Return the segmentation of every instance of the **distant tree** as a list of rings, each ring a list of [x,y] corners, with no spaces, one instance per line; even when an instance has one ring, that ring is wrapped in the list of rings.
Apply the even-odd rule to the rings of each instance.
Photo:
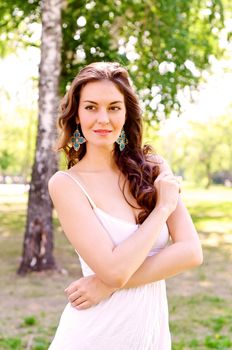
[[[0,153],[0,173],[2,174],[3,178],[3,182],[5,181],[5,177],[8,169],[11,164],[15,159],[14,155],[11,153],[10,153],[8,149],[3,149]]]
[[[218,157],[219,148],[221,144],[221,135],[216,130],[211,127],[205,128],[203,123],[193,123],[192,127],[194,132],[194,134],[188,147],[189,151],[189,156],[194,164],[195,164],[194,169],[191,167],[192,172],[194,175],[195,180],[197,183],[197,179],[200,182],[205,179],[205,189],[209,188],[212,183],[212,175],[216,168],[219,160]]]
[[[189,172],[191,172],[196,182],[204,182],[205,188],[209,188],[213,181],[213,176],[215,172],[232,171],[231,164],[231,142],[232,136],[231,117],[220,116],[205,123],[203,122],[192,122],[192,136],[187,145],[188,158],[187,161]]]
[[[162,135],[157,142],[158,150],[169,162],[176,174],[184,175],[186,179],[194,181],[198,185],[204,185],[207,189],[212,184],[216,174],[227,174],[232,173],[232,132],[231,113],[225,116],[221,116],[205,121],[194,121],[188,122],[187,129],[180,125],[180,126],[171,130],[166,129],[162,138]]]
[[[200,1],[196,0],[188,1],[173,0],[157,1],[146,0],[142,1],[132,0],[101,0],[91,1],[81,0],[77,2],[70,0],[65,0],[62,15],[62,28],[63,42],[62,55],[61,94],[65,92],[67,86],[82,66],[93,61],[105,60],[117,60],[129,68],[132,78],[146,109],[147,120],[154,121],[168,114],[173,109],[178,111],[180,107],[177,95],[178,91],[187,87],[191,90],[195,89],[201,78],[201,71],[210,66],[210,56],[220,57],[223,53],[219,46],[219,35],[224,23],[224,17],[223,4],[229,6],[227,0]],[[2,49],[10,46],[3,43],[17,43],[18,46],[21,41],[25,45],[39,44],[32,42],[33,23],[39,20],[40,9],[38,0],[30,1],[14,0],[16,1],[1,0],[0,7],[0,30],[6,37],[3,42]]]
[[[62,66],[60,92],[63,94],[80,67],[90,62],[102,60],[116,60],[127,66],[146,110],[146,117],[149,122],[155,121],[174,109],[180,110],[177,92],[187,86],[190,90],[196,87],[201,77],[201,71],[209,66],[211,54],[219,57],[222,53],[219,47],[219,34],[223,24],[223,9],[221,0],[201,1],[195,0],[190,1],[170,0],[156,2],[149,0],[111,0],[81,1],[65,0],[62,15],[62,34],[63,38],[62,57]],[[40,68],[40,81],[39,122],[35,161],[33,168],[31,187],[29,195],[27,225],[25,234],[23,258],[19,271],[21,273],[28,271],[55,267],[52,255],[52,211],[47,189],[47,181],[56,168],[55,156],[50,154],[50,148],[55,135],[54,121],[57,104],[57,88],[59,72],[61,31],[60,22],[61,0],[41,0],[42,7],[39,0],[29,1],[13,0],[0,0],[0,32],[6,36],[0,47],[0,53],[7,53],[6,43],[10,43],[10,48],[14,49],[14,44],[34,45],[32,38],[33,28],[32,23],[40,21],[40,14],[42,9],[42,56]],[[51,93],[55,93],[50,100],[51,104],[46,103],[46,95],[49,99]],[[56,43],[56,47],[51,47],[51,43]]]
[[[37,271],[57,268],[53,256],[53,239],[52,216],[52,203],[48,193],[47,184],[49,179],[57,169],[57,158],[52,148],[56,136],[56,121],[58,108],[58,91],[61,59],[60,55],[61,43],[61,10],[62,0],[42,0],[41,4],[42,22],[41,55],[39,83],[39,117],[37,141],[35,157],[29,194],[27,220],[25,235],[24,239],[22,260],[17,273],[24,274],[30,271]]]
[[[144,103],[146,110],[147,120],[156,120],[174,109],[179,110],[180,106],[177,94],[179,90],[188,87],[190,91],[195,89],[201,78],[201,71],[210,66],[210,58],[213,54],[219,58],[222,52],[219,47],[219,33],[223,26],[223,8],[221,0],[205,1],[183,1],[177,0],[155,1],[115,0],[87,1],[81,0],[78,7],[72,0],[67,0],[63,16],[62,85],[62,93],[68,84],[76,74],[80,67],[93,61],[106,60],[117,60],[129,68],[134,83]]]
[[[0,33],[1,37],[0,44],[0,56],[5,56],[10,53],[15,51],[19,46],[24,47],[27,45],[39,45],[39,43],[35,43],[32,38],[34,29],[32,24],[36,23],[41,22],[41,16],[40,0],[31,0],[33,1],[25,0],[0,0]]]
[[[223,140],[221,147],[223,150],[224,158],[227,160],[223,163],[225,164],[224,169],[225,170],[227,170],[232,173],[232,107],[231,105],[229,109],[227,115],[221,117],[218,123],[218,129],[221,130],[222,138],[222,142]]]
[[[31,169],[33,162],[35,147],[36,132],[37,122],[37,113],[31,105],[31,109],[27,108],[16,108],[8,114],[6,116],[6,112],[0,111],[1,136],[0,141],[0,154],[4,154],[3,153],[6,148],[9,154],[12,155],[12,159],[5,170],[6,174],[12,176],[22,176],[25,182],[29,182],[31,174]],[[2,174],[1,166],[0,168],[0,174]]]

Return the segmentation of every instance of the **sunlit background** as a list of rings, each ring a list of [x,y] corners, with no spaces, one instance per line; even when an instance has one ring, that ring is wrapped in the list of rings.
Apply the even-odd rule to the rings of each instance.
[[[216,181],[230,185],[232,180],[231,169],[231,156],[232,148],[230,138],[231,133],[232,103],[231,85],[232,77],[232,44],[226,39],[228,32],[232,31],[232,20],[228,19],[224,28],[220,34],[220,47],[226,51],[219,61],[212,55],[210,69],[204,70],[201,74],[202,80],[196,90],[190,90],[188,86],[178,91],[177,97],[181,106],[181,111],[172,110],[168,116],[163,113],[159,103],[162,97],[157,92],[149,105],[160,118],[158,124],[154,120],[151,126],[145,128],[144,140],[154,146],[155,151],[163,155],[178,174],[184,175],[184,179],[191,182],[196,180],[193,171],[197,177],[197,182],[199,186],[199,175],[201,185],[207,186],[208,181],[207,176],[215,176]],[[0,142],[1,166],[1,182],[28,182],[30,178],[31,168],[33,161],[36,134],[38,111],[38,67],[40,60],[40,49],[33,47],[15,49],[14,53],[8,55],[0,60],[0,114],[2,129]],[[203,151],[200,146],[201,138],[208,144],[214,139],[217,144],[212,156],[218,159],[212,161],[211,173],[207,175],[206,170],[202,169],[195,173],[201,159]],[[121,40],[119,51],[125,53],[133,61],[136,57],[135,46],[136,38],[131,36],[127,44]],[[33,26],[33,40],[38,41],[41,34],[41,26],[38,24]],[[193,62],[189,61],[185,63],[190,71],[196,75],[200,74]],[[164,62],[159,65],[159,70],[164,74],[171,68]],[[82,16],[77,22],[82,26],[86,24]],[[202,148],[206,148],[202,142]],[[227,175],[218,174],[223,172]],[[218,177],[223,176],[219,181]],[[141,105],[145,107],[141,100]],[[225,133],[229,133],[228,138]]]
[[[167,281],[169,299],[170,323],[173,340],[173,350],[200,350],[209,349],[232,350],[232,281],[231,277],[232,255],[232,56],[232,10],[230,1],[224,0],[224,24],[221,24],[221,2],[217,0],[185,2],[173,1],[130,1],[122,0],[82,1],[78,6],[71,0],[64,2],[64,13],[62,25],[65,45],[62,55],[63,74],[61,90],[63,92],[80,67],[92,58],[102,60],[119,58],[129,68],[132,80],[137,88],[144,114],[144,142],[152,144],[154,151],[162,155],[169,163],[175,174],[182,177],[182,196],[190,212],[199,234],[204,249],[204,263],[201,267],[178,276]],[[0,245],[1,252],[0,277],[0,350],[47,350],[66,300],[62,289],[81,274],[76,255],[64,236],[55,212],[53,217],[55,246],[54,255],[58,271],[29,273],[22,278],[16,274],[20,261],[27,217],[28,201],[32,167],[34,160],[38,120],[38,91],[41,25],[39,17],[39,1],[33,0],[12,2],[4,0],[0,3],[0,114]],[[174,48],[162,51],[166,44],[171,46],[173,41]],[[59,167],[65,167],[65,160],[61,157]],[[11,19],[16,19],[17,29]],[[143,43],[146,50],[139,50]]]

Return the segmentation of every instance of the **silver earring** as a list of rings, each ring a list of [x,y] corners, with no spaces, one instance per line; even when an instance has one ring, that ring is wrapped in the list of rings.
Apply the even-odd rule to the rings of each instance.
[[[126,135],[124,129],[122,129],[120,134],[117,140],[116,141],[116,142],[119,146],[120,151],[123,151],[125,147],[128,143],[128,138],[127,140]]]
[[[71,139],[73,147],[74,147],[75,151],[78,151],[80,147],[80,144],[82,144],[86,142],[86,140],[83,136],[82,137],[80,133],[78,124],[77,123],[77,127]]]

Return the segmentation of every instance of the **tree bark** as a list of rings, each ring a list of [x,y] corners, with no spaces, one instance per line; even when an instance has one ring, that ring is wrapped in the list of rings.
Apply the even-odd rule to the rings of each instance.
[[[27,220],[24,238],[22,260],[17,273],[22,275],[32,271],[39,271],[51,269],[55,269],[56,265],[53,255],[53,246],[52,203],[49,196],[47,184],[49,179],[58,167],[58,163],[57,156],[53,150],[54,142],[57,136],[56,127],[56,123],[58,107],[58,92],[59,80],[61,68],[61,43],[62,39],[61,24],[61,10],[62,0],[42,0],[41,4],[42,20],[41,59],[39,69],[40,74],[39,79],[39,105],[38,128],[36,150],[29,193],[27,216]]]

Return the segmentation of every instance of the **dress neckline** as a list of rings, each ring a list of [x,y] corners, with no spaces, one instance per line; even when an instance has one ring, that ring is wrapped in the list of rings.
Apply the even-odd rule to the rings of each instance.
[[[127,220],[113,215],[98,207],[92,199],[88,193],[84,185],[82,183],[80,178],[75,175],[75,178],[73,175],[66,171],[58,171],[58,173],[63,173],[70,177],[74,182],[78,184],[78,185],[84,193],[89,201],[91,206],[94,211],[96,210],[101,212],[104,215],[125,224],[131,225],[138,227],[139,225],[135,223],[133,223]]]
[[[113,219],[129,225],[138,227],[139,225],[140,224],[133,223],[129,221],[118,217],[111,214],[100,208],[96,206],[93,209],[95,212],[96,210],[101,212],[104,215]]]

